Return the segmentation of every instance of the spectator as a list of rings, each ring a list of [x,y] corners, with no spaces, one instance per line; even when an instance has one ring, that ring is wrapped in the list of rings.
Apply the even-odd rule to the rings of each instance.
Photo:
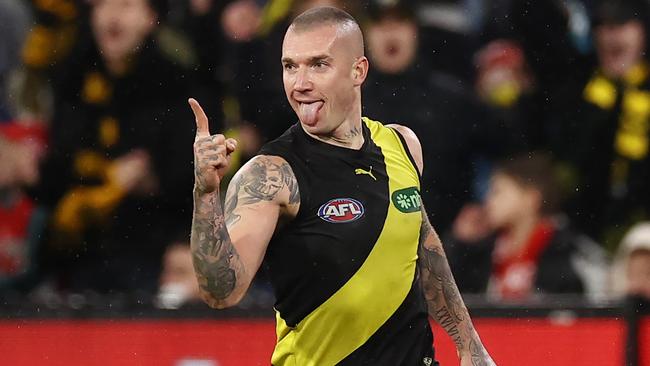
[[[587,81],[579,84],[577,89],[567,86],[565,95],[555,99],[557,103],[565,102],[562,113],[551,116],[560,123],[556,135],[562,137],[557,143],[557,152],[563,154],[574,166],[578,177],[577,196],[570,212],[583,229],[595,237],[599,238],[607,248],[614,249],[629,226],[650,215],[650,197],[647,193],[647,188],[650,184],[650,159],[648,155],[650,144],[650,69],[644,56],[646,43],[645,3],[629,1],[625,2],[608,0],[603,2],[596,13],[594,35],[598,58],[598,64]]]
[[[485,23],[482,35],[483,46],[475,58],[478,73],[475,84],[480,95],[497,115],[501,119],[517,128],[522,140],[527,144],[529,150],[550,150],[554,152],[566,148],[566,142],[556,143],[556,137],[563,134],[559,129],[558,114],[553,108],[558,91],[563,93],[568,84],[580,83],[594,63],[589,48],[589,21],[586,13],[592,0],[544,1],[495,0],[484,3]],[[576,106],[566,103],[569,108]]]
[[[545,132],[541,126],[540,113],[535,113],[537,107],[534,94],[536,85],[534,76],[529,68],[522,48],[517,42],[502,39],[490,42],[475,55],[477,74],[475,85],[476,93],[483,104],[500,120],[507,124],[517,135],[528,149],[544,148]]]
[[[20,59],[20,48],[27,34],[30,17],[26,6],[21,2],[10,0],[0,0],[0,30],[2,37],[0,40],[0,122],[8,121],[15,117],[13,109],[9,102],[8,84],[10,76],[19,63]]]
[[[451,266],[462,291],[485,293],[492,298],[503,301],[526,301],[541,293],[582,293],[595,296],[602,295],[605,270],[605,258],[601,248],[585,236],[571,229],[565,220],[561,218],[558,211],[560,200],[557,183],[553,176],[553,167],[548,157],[537,155],[518,157],[502,164],[494,171],[484,207],[468,207],[462,211],[455,223],[452,240],[448,241]]]
[[[26,193],[26,188],[35,185],[39,179],[38,164],[44,148],[44,131],[38,127],[29,127],[12,123],[10,124],[0,124],[0,294],[9,291],[26,291],[35,285],[39,270],[37,266],[37,254],[40,248],[41,242],[40,238],[45,224],[45,214]]]
[[[57,92],[49,155],[43,167],[43,183],[37,195],[52,211],[49,263],[62,273],[62,286],[75,290],[91,288],[101,291],[138,289],[155,291],[158,268],[163,249],[155,243],[162,243],[169,230],[188,225],[192,185],[191,149],[186,148],[193,139],[192,117],[185,100],[189,94],[186,71],[165,58],[152,38],[158,18],[153,0],[100,0],[92,3],[90,22],[92,37],[86,42],[80,42],[65,68]]]
[[[189,242],[174,242],[166,248],[163,258],[162,270],[159,281],[159,288],[157,298],[157,306],[162,308],[175,309],[180,307],[187,303],[201,302],[198,284],[194,271]]]
[[[446,76],[433,72],[420,62],[421,45],[419,28],[411,8],[403,5],[395,6],[384,6],[376,4],[369,8],[369,18],[364,30],[366,34],[368,54],[371,66],[362,94],[364,109],[363,113],[369,117],[380,116],[388,123],[397,123],[410,127],[419,136],[422,143],[425,170],[422,179],[422,196],[433,224],[444,231],[448,228],[459,210],[465,202],[472,199],[472,184],[475,174],[475,158],[480,154],[492,158],[502,157],[512,149],[512,134],[503,124],[497,123],[485,114],[471,94]]]
[[[80,28],[80,20],[84,18],[86,14],[84,4],[89,1],[75,0],[53,0],[49,1],[30,0],[22,2],[29,4],[33,14],[33,19],[29,27],[29,31],[21,52],[23,66],[16,74],[14,85],[13,98],[18,119],[49,122],[52,118],[53,98],[52,81],[57,75],[55,70],[61,67],[64,60],[69,57],[74,44],[84,32]]]
[[[612,267],[612,295],[617,298],[621,298],[625,296],[638,297],[650,302],[650,222],[643,222],[634,226],[627,232],[620,245]]]

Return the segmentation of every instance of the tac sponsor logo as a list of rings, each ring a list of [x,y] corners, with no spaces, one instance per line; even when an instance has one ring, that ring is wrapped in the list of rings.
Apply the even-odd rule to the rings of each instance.
[[[401,212],[406,213],[419,212],[421,209],[421,197],[417,187],[410,187],[395,191],[391,196],[392,200],[395,207]]]
[[[365,211],[361,202],[351,198],[337,198],[329,201],[321,206],[318,211],[318,216],[325,221],[332,223],[347,223],[355,221],[362,217]]]

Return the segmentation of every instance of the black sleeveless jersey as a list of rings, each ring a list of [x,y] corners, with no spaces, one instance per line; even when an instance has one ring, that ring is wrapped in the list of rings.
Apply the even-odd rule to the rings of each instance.
[[[274,235],[267,250],[266,261],[276,296],[277,342],[271,363],[276,366],[379,365],[433,365],[432,333],[428,321],[427,308],[418,279],[417,254],[421,223],[420,182],[418,171],[400,134],[378,122],[363,118],[364,145],[358,150],[342,148],[319,141],[306,134],[299,124],[294,125],[279,138],[265,145],[259,154],[280,156],[288,162],[297,178],[300,194],[300,205],[297,217]]]

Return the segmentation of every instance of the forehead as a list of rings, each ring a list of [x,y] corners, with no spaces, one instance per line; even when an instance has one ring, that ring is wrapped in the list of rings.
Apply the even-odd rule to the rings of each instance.
[[[335,45],[341,42],[336,42],[339,37],[338,28],[334,25],[321,25],[309,30],[304,30],[296,31],[291,28],[286,33],[283,44],[282,53],[282,58],[290,58],[297,61],[302,59],[306,59],[316,55],[331,55],[335,50]]]
[[[617,24],[617,23],[599,25],[596,29],[599,33],[613,34],[630,33],[643,33],[643,25],[640,21],[636,20],[631,20],[624,23]]]

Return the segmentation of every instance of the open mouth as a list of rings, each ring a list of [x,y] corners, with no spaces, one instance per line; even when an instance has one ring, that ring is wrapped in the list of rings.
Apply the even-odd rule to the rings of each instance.
[[[114,25],[112,25],[108,27],[103,31],[102,37],[104,41],[113,42],[119,41],[123,36],[124,32],[122,31],[121,27]]]
[[[400,49],[399,44],[395,42],[392,42],[388,44],[385,50],[386,54],[389,56],[393,57],[399,54],[400,53]]]

